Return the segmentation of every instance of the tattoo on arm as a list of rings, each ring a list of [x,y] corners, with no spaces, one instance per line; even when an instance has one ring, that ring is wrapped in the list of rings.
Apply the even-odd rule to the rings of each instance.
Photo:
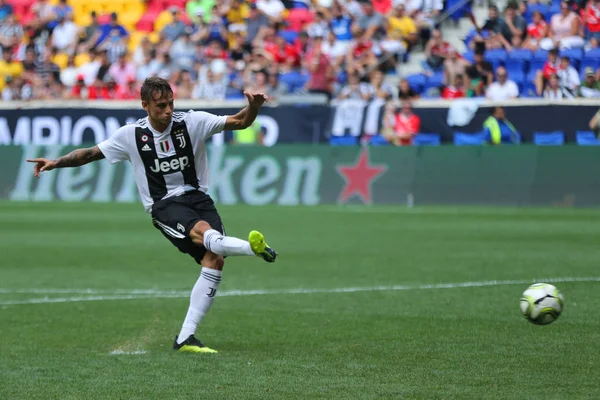
[[[84,165],[94,161],[100,160],[106,157],[103,154],[100,150],[98,146],[94,146],[89,148],[83,149],[78,149],[68,154],[61,157],[56,160],[56,168],[71,167],[76,167]]]

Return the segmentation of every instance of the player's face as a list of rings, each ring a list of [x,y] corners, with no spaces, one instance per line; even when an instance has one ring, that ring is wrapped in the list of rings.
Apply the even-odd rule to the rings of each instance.
[[[160,125],[166,127],[171,121],[172,115],[174,108],[174,101],[172,92],[161,96],[156,96],[148,103],[143,104],[144,108],[148,113],[150,119],[154,121]]]

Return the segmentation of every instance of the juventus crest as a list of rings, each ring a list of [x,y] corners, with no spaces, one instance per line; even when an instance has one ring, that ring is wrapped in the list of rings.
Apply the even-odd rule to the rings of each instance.
[[[179,146],[180,148],[184,148],[186,146],[186,142],[183,130],[179,129],[174,132],[176,138],[179,142]]]

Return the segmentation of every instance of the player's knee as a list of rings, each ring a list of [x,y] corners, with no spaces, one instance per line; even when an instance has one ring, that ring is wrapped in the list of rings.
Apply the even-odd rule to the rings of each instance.
[[[208,251],[202,260],[201,264],[204,268],[205,267],[218,270],[222,270],[224,266],[224,261],[225,263],[223,256],[218,255]]]
[[[203,237],[204,233],[213,228],[205,221],[198,221],[194,226],[190,232],[190,238],[196,243],[202,243],[203,241]]]

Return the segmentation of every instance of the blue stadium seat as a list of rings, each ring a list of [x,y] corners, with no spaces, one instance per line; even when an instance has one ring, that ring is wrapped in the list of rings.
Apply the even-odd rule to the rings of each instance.
[[[506,51],[502,49],[493,49],[485,52],[484,58],[488,61],[495,64],[501,63],[505,61],[508,57],[508,55]]]
[[[454,132],[454,144],[458,146],[471,145],[481,145],[485,144],[485,133],[483,132],[474,133]]]
[[[405,77],[407,80],[411,88],[416,91],[420,93],[423,89],[427,82],[427,76],[423,74],[411,74],[413,75],[408,75]]]
[[[281,74],[279,80],[283,83],[287,85],[290,93],[294,92],[301,89],[307,81],[310,75],[304,74],[296,71],[292,71],[287,73]]]
[[[474,52],[472,51],[467,51],[463,53],[462,56],[464,59],[472,63],[474,63]]]
[[[528,5],[527,9],[523,16],[527,22],[527,23],[531,23],[532,21],[532,16],[535,11],[540,11],[545,18],[546,18],[548,11],[549,13],[549,9],[546,5],[542,4],[530,4],[532,5]],[[548,18],[547,21],[549,21]]]
[[[289,30],[287,31],[279,31],[279,36],[283,37],[286,41],[288,43],[292,45],[298,36],[298,32]]]
[[[560,131],[554,131],[552,132],[534,132],[534,144],[542,146],[559,146],[564,144],[565,137],[564,132]]]
[[[347,136],[330,136],[329,141],[330,145],[335,146],[349,146],[358,145],[358,137],[346,135]]]
[[[586,60],[595,60],[600,61],[600,48],[594,48],[596,49],[591,49],[586,51],[584,54],[583,59]]]
[[[534,54],[533,56],[533,60],[541,60],[546,61],[547,59],[548,51],[542,49],[538,49]]]
[[[442,72],[437,72],[432,75],[429,78],[426,83],[425,88],[426,89],[434,87],[436,88],[442,86],[444,77]]]
[[[529,72],[530,74],[533,73],[533,77],[535,78],[535,72],[539,70],[543,70],[544,65],[546,61],[538,60],[532,60],[530,64]]]
[[[576,143],[581,146],[596,146],[600,145],[600,139],[599,141],[596,135],[593,131],[576,131]]]
[[[559,56],[561,57],[565,56],[569,58],[571,62],[571,65],[577,69],[579,69],[579,66],[584,56],[583,50],[581,49],[564,49],[559,52]]]
[[[415,135],[413,139],[413,144],[416,145],[422,146],[427,145],[440,145],[441,143],[441,135],[438,133],[420,133],[416,135]]]
[[[533,81],[528,79],[528,80],[524,81],[519,87],[520,91],[520,97],[525,98],[536,98],[541,97],[537,95],[536,90],[535,83],[534,85]]]
[[[525,73],[521,70],[517,70],[513,71],[508,71],[508,75],[509,79],[513,81],[518,85],[525,83],[526,79]]]
[[[384,146],[389,145],[389,143],[383,136],[379,135],[372,135],[369,140],[369,144],[373,146]]]
[[[533,52],[529,50],[525,49],[517,49],[510,51],[508,54],[508,59],[516,60],[520,60],[531,61],[533,58]]]
[[[524,60],[520,59],[510,59],[510,58],[505,61],[505,66],[509,73],[510,76],[512,71],[515,71],[526,72],[527,70],[527,66],[528,62]]]

